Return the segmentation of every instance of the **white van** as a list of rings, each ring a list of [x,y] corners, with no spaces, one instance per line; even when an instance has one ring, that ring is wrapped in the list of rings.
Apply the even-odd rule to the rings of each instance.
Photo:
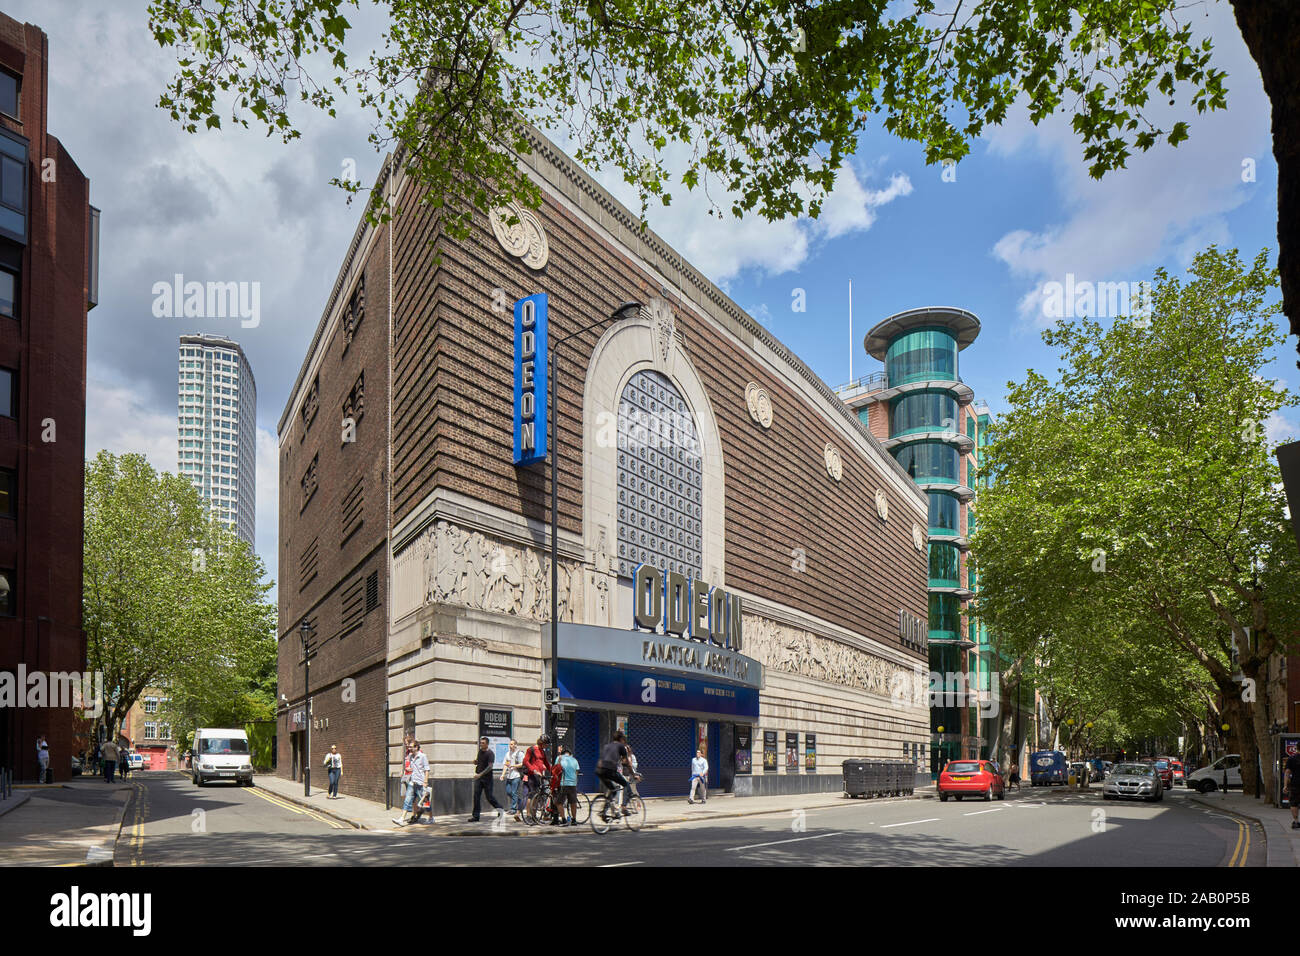
[[[1233,754],[1224,756],[1211,765],[1197,770],[1186,775],[1186,786],[1203,794],[1222,788],[1226,770],[1228,787],[1242,789],[1241,764],[1241,756]]]
[[[212,780],[229,780],[241,785],[246,784],[251,785],[253,774],[249,741],[243,729],[216,729],[202,728],[195,731],[192,755],[192,780],[195,785],[201,786]]]

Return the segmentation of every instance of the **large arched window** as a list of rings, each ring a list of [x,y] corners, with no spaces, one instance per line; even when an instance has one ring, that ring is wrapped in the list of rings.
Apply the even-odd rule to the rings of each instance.
[[[702,577],[701,545],[703,476],[702,450],[694,420],[684,399],[667,377],[653,370],[636,371],[621,392],[618,416],[617,514],[618,575],[629,578],[637,565],[643,563],[691,577]]]

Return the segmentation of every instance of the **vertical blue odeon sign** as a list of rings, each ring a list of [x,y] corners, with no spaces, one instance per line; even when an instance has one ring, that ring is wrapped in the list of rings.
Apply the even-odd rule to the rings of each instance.
[[[538,293],[518,300],[514,306],[514,426],[513,459],[515,465],[528,465],[545,460],[547,455],[548,333],[547,294]]]

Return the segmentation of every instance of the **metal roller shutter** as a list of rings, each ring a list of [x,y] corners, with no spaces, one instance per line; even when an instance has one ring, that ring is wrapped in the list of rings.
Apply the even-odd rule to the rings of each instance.
[[[690,775],[690,762],[695,752],[695,722],[692,718],[649,714],[630,714],[629,719],[628,736],[638,760],[638,772],[644,777],[637,786],[643,796],[686,796]]]

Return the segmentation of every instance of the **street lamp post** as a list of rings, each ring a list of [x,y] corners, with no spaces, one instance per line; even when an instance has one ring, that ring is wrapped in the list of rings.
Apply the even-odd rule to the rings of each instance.
[[[305,749],[303,765],[304,797],[310,797],[310,784],[311,762],[310,752],[311,730],[310,659],[312,648],[310,639],[313,629],[305,619],[301,624],[299,629],[304,655],[304,703],[306,724]]]
[[[555,340],[550,346],[548,382],[548,424],[553,438],[549,447],[550,460],[551,586],[550,668],[552,685],[558,688],[558,499],[557,470],[559,446],[559,425],[556,415],[556,398],[558,383],[560,347],[575,337],[611,322],[626,318],[629,312],[635,313],[642,306],[638,301],[626,301],[607,318],[597,321]],[[551,741],[551,755],[553,760],[559,743],[556,739],[556,716],[554,710],[548,710],[546,724]]]

